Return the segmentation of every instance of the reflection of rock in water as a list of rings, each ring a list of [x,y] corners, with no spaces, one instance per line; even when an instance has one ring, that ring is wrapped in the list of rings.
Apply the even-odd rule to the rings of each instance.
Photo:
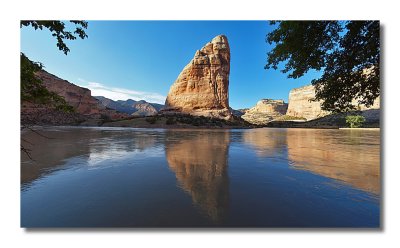
[[[293,166],[298,169],[302,169],[327,177],[339,180],[360,189],[378,194],[380,190],[380,153],[379,148],[380,140],[380,135],[378,131],[353,130],[327,130],[305,129],[273,129],[264,128],[243,131],[243,142],[249,144],[255,149],[257,156],[275,158],[280,154],[286,152],[286,145],[287,147],[288,159],[293,162]]]
[[[33,160],[29,159],[25,153],[21,151],[21,183],[25,184],[33,181],[54,169],[65,164],[64,160],[76,157],[81,157],[88,160],[88,165],[95,160],[95,162],[110,158],[136,150],[141,151],[154,145],[156,141],[152,133],[146,133],[127,131],[113,131],[82,128],[48,128],[44,129],[38,129],[36,132],[28,131],[21,133],[21,143],[25,148],[30,149]]]
[[[287,129],[288,160],[291,160],[296,168],[307,170],[317,174],[342,181],[351,185],[357,188],[378,194],[380,190],[380,152],[379,148],[380,140],[380,135],[378,131],[345,130]]]
[[[195,131],[169,131],[166,135],[166,157],[171,170],[175,172],[177,180],[182,188],[191,195],[193,201],[196,205],[200,206],[215,223],[220,223],[223,219],[227,211],[229,198],[229,184],[227,172],[229,137],[229,132],[222,131],[209,132],[211,131]]]
[[[283,149],[286,145],[286,130],[282,129],[252,129],[250,130],[245,130],[243,133],[243,142],[252,146],[255,150],[257,156],[262,157],[275,157],[279,152],[283,151]]]

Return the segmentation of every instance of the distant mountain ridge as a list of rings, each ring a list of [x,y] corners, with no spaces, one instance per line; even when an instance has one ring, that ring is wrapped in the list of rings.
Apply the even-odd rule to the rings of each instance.
[[[115,101],[111,99],[107,98],[103,96],[94,96],[100,103],[101,104],[107,108],[113,109],[123,113],[126,113],[130,115],[137,116],[148,116],[157,114],[163,107],[164,109],[164,105],[155,103],[150,103],[144,100],[142,100],[136,101],[131,99],[125,100],[119,100]]]

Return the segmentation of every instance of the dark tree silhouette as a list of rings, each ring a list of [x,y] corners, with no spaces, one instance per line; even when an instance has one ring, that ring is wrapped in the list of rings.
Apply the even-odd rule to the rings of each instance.
[[[85,34],[85,29],[87,29],[88,24],[86,21],[76,20],[70,20],[71,23],[75,24],[75,31],[69,31],[67,30],[64,22],[60,21],[42,21],[24,20],[26,21],[21,21],[20,26],[21,28],[25,26],[32,26],[35,30],[40,29],[40,30],[47,29],[52,33],[52,36],[56,37],[57,41],[57,46],[66,56],[70,50],[67,46],[64,41],[67,40],[74,40],[78,37],[84,39],[88,37],[86,33]]]
[[[21,101],[25,101],[43,104],[53,104],[56,108],[68,111],[73,110],[67,104],[63,98],[52,92],[49,92],[39,79],[35,75],[36,72],[43,69],[43,64],[39,62],[34,62],[22,53],[20,54],[21,78]],[[64,41],[67,40],[75,40],[77,36],[83,39],[88,37],[84,30],[89,24],[85,21],[69,21],[75,25],[75,31],[68,31],[63,21],[39,21],[27,20],[25,21],[21,21],[20,28],[30,26],[36,30],[48,29],[57,40],[57,46],[66,56],[70,50]]]
[[[53,107],[58,110],[65,112],[73,112],[73,107],[68,104],[63,97],[60,96],[53,92],[48,91],[40,79],[36,77],[35,73],[43,69],[43,64],[39,62],[32,62],[25,54],[21,52],[20,56],[21,98],[21,102],[28,102],[38,104],[44,104]],[[87,29],[88,23],[85,21],[69,21],[75,25],[75,29],[73,32],[67,30],[64,22],[60,21],[34,21],[31,20],[27,21],[21,21],[20,28],[31,26],[36,30],[48,29],[57,40],[57,46],[66,56],[70,50],[64,41],[67,40],[74,40],[78,37],[84,39],[88,37],[84,29]],[[37,123],[21,123],[21,130],[28,129],[40,135],[38,132],[31,128],[32,125],[37,125]],[[31,160],[30,150],[25,147],[21,144],[21,151],[25,153]],[[25,142],[31,143],[30,142],[20,138]]]
[[[288,73],[288,78],[300,78],[311,69],[322,71],[322,76],[311,81],[316,90],[316,100],[322,100],[322,109],[337,112],[350,110],[356,107],[351,103],[354,98],[359,104],[372,105],[374,101],[380,94],[380,26],[379,21],[271,21],[270,25],[276,25],[275,29],[266,35],[266,42],[276,45],[267,55],[267,62],[265,69],[278,69],[279,63],[284,63],[283,73]]]

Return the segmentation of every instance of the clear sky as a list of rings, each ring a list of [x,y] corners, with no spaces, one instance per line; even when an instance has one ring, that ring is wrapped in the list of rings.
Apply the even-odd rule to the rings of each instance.
[[[266,54],[273,47],[264,41],[266,34],[274,28],[266,21],[90,21],[86,32],[89,37],[83,40],[79,39],[66,42],[71,51],[67,56],[57,49],[55,38],[46,30],[41,31],[28,27],[21,28],[21,49],[31,60],[42,62],[48,72],[81,86],[91,89],[94,96],[101,95],[116,100],[125,100],[129,98],[136,100],[142,99],[163,104],[170,87],[186,64],[193,58],[195,52],[216,36],[224,33],[228,38],[231,50],[231,65],[229,91],[229,98],[230,106],[235,109],[251,107],[262,98],[282,99],[287,102],[290,89],[309,84],[319,73],[312,72],[299,79],[289,79],[278,70],[265,70]]]

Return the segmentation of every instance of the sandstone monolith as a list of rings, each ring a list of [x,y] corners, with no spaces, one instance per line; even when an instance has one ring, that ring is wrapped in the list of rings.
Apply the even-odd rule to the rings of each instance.
[[[227,37],[223,35],[219,35],[214,38],[202,48],[196,51],[193,59],[184,68],[176,80],[171,87],[165,103],[166,110],[205,116],[227,119],[231,118],[232,114],[229,108],[228,90],[229,84],[230,62],[230,49]]]

